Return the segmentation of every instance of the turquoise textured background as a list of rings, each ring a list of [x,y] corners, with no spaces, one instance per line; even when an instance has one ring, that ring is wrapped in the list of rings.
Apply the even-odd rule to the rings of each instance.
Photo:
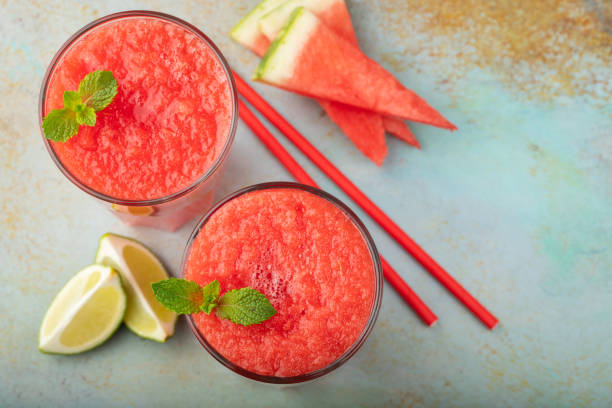
[[[193,222],[174,233],[126,227],[63,178],[44,150],[37,123],[37,100],[42,75],[55,51],[73,32],[99,16],[128,9],[150,9],[170,13],[193,23],[212,37],[237,72],[247,78],[256,66],[256,57],[230,40],[226,32],[254,5],[255,1],[135,1],[79,2],[74,0],[17,2],[0,0],[0,257],[2,261],[0,293],[0,407],[63,406],[189,406],[462,406],[612,406],[611,336],[612,332],[612,34],[612,6],[606,1],[541,0],[508,2],[437,0],[347,2],[363,49],[458,125],[455,134],[419,125],[412,126],[423,147],[421,152],[389,137],[389,157],[379,169],[359,153],[313,101],[262,85],[254,85],[286,117],[501,320],[499,327],[490,333],[342,193],[291,146],[287,147],[323,188],[344,200],[364,219],[383,254],[441,318],[435,327],[427,329],[387,285],[379,320],[367,344],[343,369],[314,384],[281,390],[243,380],[222,367],[201,348],[181,318],[175,335],[165,345],[143,340],[123,328],[105,345],[87,354],[69,357],[42,355],[36,350],[38,331],[43,314],[55,294],[76,271],[92,262],[99,235],[109,231],[132,236],[151,246],[175,275]],[[257,182],[292,179],[242,123],[218,196]]]

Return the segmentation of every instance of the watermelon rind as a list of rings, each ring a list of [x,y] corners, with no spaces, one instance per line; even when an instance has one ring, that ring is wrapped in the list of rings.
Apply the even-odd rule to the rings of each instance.
[[[303,48],[308,42],[311,34],[316,28],[319,23],[317,18],[303,7],[299,7],[293,11],[288,21],[269,48],[257,67],[252,79],[279,84],[287,82],[291,77],[294,71],[295,65]]]
[[[289,0],[260,17],[258,25],[259,31],[267,37],[272,42],[285,25],[291,16],[292,12],[299,7],[304,7],[317,15],[330,7],[339,0]]]
[[[283,4],[286,0],[262,0],[245,16],[236,24],[230,32],[230,37],[237,42],[251,49],[259,33],[258,23],[260,18],[272,10]]]

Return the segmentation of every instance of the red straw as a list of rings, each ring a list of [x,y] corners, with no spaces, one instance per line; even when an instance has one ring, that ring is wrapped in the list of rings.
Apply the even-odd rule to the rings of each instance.
[[[299,182],[315,187],[318,187],[316,183],[293,158],[287,151],[265,127],[243,102],[239,98],[239,114],[241,118],[272,153]],[[437,321],[437,317],[409,286],[404,282],[400,276],[388,263],[381,255],[380,257],[384,275],[387,280],[425,323],[429,326],[434,325]]]
[[[478,318],[491,330],[498,324],[498,319],[483,306],[396,224],[326,158],[303,136],[254,90],[234,71],[234,75],[239,93],[245,98],[275,126],[315,164],[326,174],[403,247],[408,252]]]

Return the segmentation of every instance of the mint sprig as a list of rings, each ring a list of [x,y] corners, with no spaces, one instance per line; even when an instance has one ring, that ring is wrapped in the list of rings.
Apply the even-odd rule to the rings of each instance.
[[[85,76],[79,85],[78,91],[65,91],[63,97],[64,108],[53,110],[47,114],[43,120],[42,126],[46,138],[53,141],[60,142],[65,142],[77,133],[80,125],[95,126],[97,117],[96,112],[101,111],[109,105],[117,94],[117,83],[111,71],[93,71]]]
[[[78,93],[80,96],[83,104],[94,109],[96,111],[102,110],[109,105],[117,94],[117,83],[111,71],[95,71],[85,76],[79,85],[78,89]]]
[[[182,279],[170,278],[152,284],[153,293],[158,301],[166,308],[180,314],[190,314],[202,311],[209,315],[213,309],[218,317],[229,320],[237,324],[248,326],[261,323],[276,315],[276,311],[265,295],[252,288],[233,289],[220,297],[220,285],[217,279],[202,287],[195,282]]]
[[[203,297],[202,288],[195,282],[182,279],[170,278],[152,284],[154,293],[158,301],[167,308],[181,314],[188,314],[200,312],[200,307],[203,303]]]
[[[199,309],[203,311],[208,314],[217,306],[217,302],[219,299],[220,289],[220,285],[217,280],[213,280],[212,282],[202,288],[203,298],[203,302]]]
[[[223,319],[228,319],[236,323],[242,324],[246,326],[260,323],[270,318],[276,314],[276,311],[267,298],[261,293],[255,290],[248,288],[235,289],[226,293],[219,300],[218,306],[215,310],[216,315]]]

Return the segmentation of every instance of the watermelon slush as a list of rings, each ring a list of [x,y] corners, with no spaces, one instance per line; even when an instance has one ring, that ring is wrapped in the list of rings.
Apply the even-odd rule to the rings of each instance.
[[[98,114],[96,127],[81,126],[77,135],[64,143],[45,141],[53,159],[65,175],[82,189],[111,204],[114,212],[128,223],[173,230],[212,204],[213,188],[234,136],[236,117],[236,94],[228,65],[212,42],[192,26],[174,17],[152,12],[125,12],[105,17],[92,23],[73,36],[56,55],[47,73],[41,94],[41,116],[63,106],[62,97],[65,90],[76,90],[84,75],[95,70],[111,70],[118,83],[118,94],[110,105]]]
[[[259,325],[244,327],[219,318],[213,313],[191,315],[189,320],[195,335],[214,357],[229,368],[249,378],[272,383],[293,383],[305,381],[323,375],[339,366],[357,351],[371,330],[378,314],[382,293],[382,271],[375,247],[364,226],[350,210],[336,199],[319,190],[294,183],[266,183],[244,189],[225,199],[206,215],[195,229],[183,257],[183,277],[203,285],[217,279],[220,283],[221,293],[248,286],[266,295],[277,311],[277,315]]]

